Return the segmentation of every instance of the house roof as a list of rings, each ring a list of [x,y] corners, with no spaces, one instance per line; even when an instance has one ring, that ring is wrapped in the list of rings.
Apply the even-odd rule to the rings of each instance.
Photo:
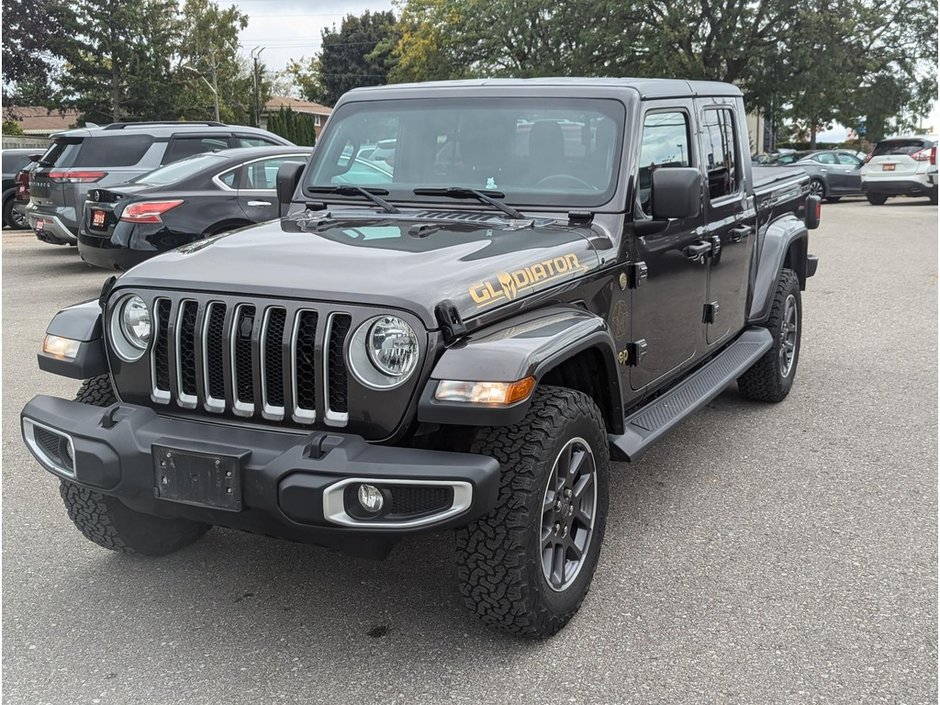
[[[45,135],[70,128],[78,121],[79,111],[65,111],[61,112],[38,106],[4,106],[2,110],[2,119],[14,121],[19,124],[24,134]]]
[[[295,112],[313,114],[317,114],[327,116],[332,112],[331,108],[314,102],[302,100],[284,96],[272,96],[265,105],[265,111],[270,112],[274,112],[282,108],[289,108]]]

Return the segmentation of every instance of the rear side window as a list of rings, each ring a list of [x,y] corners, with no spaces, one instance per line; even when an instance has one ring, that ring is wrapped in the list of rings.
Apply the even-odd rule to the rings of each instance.
[[[14,174],[18,172],[29,163],[28,155],[18,154],[10,154],[4,153],[2,156],[2,172],[8,174],[12,173]]]
[[[897,155],[911,155],[926,148],[932,147],[933,143],[927,140],[919,139],[894,139],[890,140],[884,140],[878,143],[872,153],[872,156]]]
[[[703,129],[704,155],[708,176],[709,195],[712,200],[732,194],[738,190],[740,181],[736,133],[734,122],[734,113],[729,109],[706,109],[703,114]]]
[[[210,152],[229,148],[229,142],[227,137],[222,136],[218,137],[176,137],[170,143],[163,159],[163,164],[168,164],[190,156],[206,152]]]
[[[135,182],[155,186],[161,186],[173,183],[189,177],[205,169],[223,162],[223,158],[212,154],[203,154],[173,163],[141,176],[134,180]]]
[[[155,139],[151,135],[136,134],[110,137],[97,137],[84,140],[72,166],[81,167],[115,167],[134,166],[140,161]]]
[[[262,137],[238,135],[235,138],[235,147],[254,147],[277,146],[281,146],[276,142]]]
[[[657,112],[647,114],[644,121],[642,140],[640,150],[638,176],[638,187],[640,199],[640,206],[644,213],[651,213],[651,181],[652,173],[656,168],[687,167],[691,164],[690,157],[689,118],[684,112]]]

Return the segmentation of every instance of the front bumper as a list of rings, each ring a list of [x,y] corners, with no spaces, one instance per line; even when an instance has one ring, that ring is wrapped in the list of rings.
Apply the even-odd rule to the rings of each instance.
[[[29,226],[34,232],[39,240],[52,244],[67,245],[77,245],[77,238],[59,215],[46,213],[37,211],[34,205],[26,206],[26,216]]]
[[[371,445],[356,435],[319,432],[304,435],[187,420],[159,415],[150,408],[119,403],[103,408],[43,395],[32,398],[21,413],[23,436],[31,452],[47,470],[70,481],[119,498],[132,509],[153,515],[183,517],[212,524],[329,546],[353,553],[383,556],[403,535],[464,525],[495,507],[501,467],[495,459],[474,454]],[[239,511],[201,506],[160,498],[156,489],[157,468],[152,451],[154,444],[187,452],[240,456]],[[453,487],[450,505],[414,519],[359,519],[345,511],[344,499],[350,480],[390,488]],[[38,439],[37,428],[64,436],[71,467]]]

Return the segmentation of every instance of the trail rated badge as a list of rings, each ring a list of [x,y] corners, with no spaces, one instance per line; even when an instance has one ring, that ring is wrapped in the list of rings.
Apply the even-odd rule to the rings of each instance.
[[[588,267],[581,264],[577,255],[572,253],[544,260],[517,270],[497,272],[493,278],[471,284],[468,290],[470,296],[476,304],[480,308],[502,301],[511,301],[516,299],[520,293],[539,284],[555,281],[571,274],[587,271]]]

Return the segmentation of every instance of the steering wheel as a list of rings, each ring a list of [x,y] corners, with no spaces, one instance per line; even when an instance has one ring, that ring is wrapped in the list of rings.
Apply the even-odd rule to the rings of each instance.
[[[562,181],[566,180],[575,184],[589,189],[595,191],[599,190],[597,186],[592,185],[578,177],[568,174],[557,174],[547,176],[541,179],[533,185],[537,187],[549,184],[554,181]]]

